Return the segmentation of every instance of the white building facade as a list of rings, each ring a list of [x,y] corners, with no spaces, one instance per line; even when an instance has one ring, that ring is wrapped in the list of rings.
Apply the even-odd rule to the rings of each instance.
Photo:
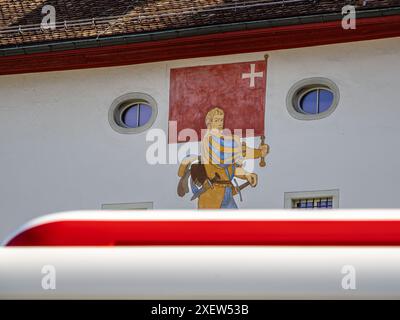
[[[254,167],[259,179],[258,187],[243,190],[243,203],[237,199],[239,208],[254,209],[279,209],[290,206],[291,196],[316,197],[323,195],[334,198],[334,208],[397,208],[400,183],[398,140],[400,136],[400,114],[398,93],[400,81],[400,38],[382,39],[300,48],[173,60],[124,66],[0,76],[0,210],[1,214],[0,239],[4,237],[20,225],[35,217],[50,213],[73,210],[112,208],[120,203],[127,208],[182,209],[196,208],[196,201],[190,201],[190,195],[181,198],[177,195],[178,163],[152,165],[147,162],[146,153],[152,142],[145,140],[149,130],[158,129],[168,132],[170,70],[174,68],[263,60],[268,54],[265,116],[266,141],[271,147],[266,168]],[[327,78],[338,87],[338,106],[327,117],[313,120],[298,120],[288,111],[287,98],[290,90],[296,82],[312,78]],[[141,133],[125,134],[116,132],[109,123],[108,114],[114,99],[128,93],[143,93],[152,97],[157,103],[157,116],[151,128]]]

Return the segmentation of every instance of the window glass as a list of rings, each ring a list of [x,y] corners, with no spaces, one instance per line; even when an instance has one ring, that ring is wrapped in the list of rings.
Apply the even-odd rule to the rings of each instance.
[[[324,89],[317,89],[310,91],[303,95],[300,100],[299,105],[300,109],[305,113],[310,114],[317,114],[322,113],[328,110],[333,104],[334,96],[332,92],[328,90]]]
[[[152,114],[152,110],[151,106],[144,104],[136,104],[129,106],[122,114],[122,122],[129,128],[137,128],[142,126],[146,124],[150,121]]]

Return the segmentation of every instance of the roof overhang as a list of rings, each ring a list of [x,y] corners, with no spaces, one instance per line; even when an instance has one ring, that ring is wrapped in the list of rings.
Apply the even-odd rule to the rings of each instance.
[[[400,37],[400,9],[385,12],[378,10],[373,14],[358,15],[356,30],[346,30],[342,28],[341,16],[335,15],[317,16],[252,22],[174,31],[161,32],[141,35],[130,35],[115,37],[56,43],[14,48],[0,49],[0,75],[67,70],[104,67],[128,65],[161,61],[232,54],[267,51],[339,43],[396,37]]]

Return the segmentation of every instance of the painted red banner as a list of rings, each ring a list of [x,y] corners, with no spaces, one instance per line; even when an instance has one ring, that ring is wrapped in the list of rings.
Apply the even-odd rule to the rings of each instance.
[[[267,67],[265,60],[250,62],[212,65],[171,69],[170,78],[170,98],[169,121],[176,121],[178,133],[185,129],[194,129],[200,138],[201,129],[206,129],[205,117],[210,108],[219,107],[225,111],[225,128],[232,130],[243,130],[243,136],[247,129],[254,130],[254,136],[264,135],[264,123]],[[171,134],[171,130],[176,130],[170,125],[169,143],[186,142]]]

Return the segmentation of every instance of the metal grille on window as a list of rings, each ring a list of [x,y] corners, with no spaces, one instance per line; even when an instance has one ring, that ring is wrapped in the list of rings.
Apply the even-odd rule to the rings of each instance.
[[[324,197],[322,198],[318,198],[298,199],[292,200],[292,208],[297,209],[305,209],[324,208],[329,209],[333,208],[333,197]]]

